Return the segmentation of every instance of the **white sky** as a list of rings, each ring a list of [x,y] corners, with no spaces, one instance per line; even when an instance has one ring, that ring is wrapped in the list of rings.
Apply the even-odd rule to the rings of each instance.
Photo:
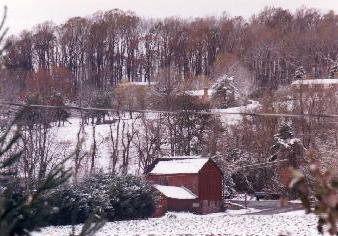
[[[10,33],[16,33],[24,29],[29,29],[33,26],[39,23],[50,20],[58,24],[65,22],[68,18],[76,16],[87,16],[99,10],[105,10],[117,8],[124,10],[131,10],[135,12],[140,16],[151,17],[180,16],[185,17],[196,16],[219,15],[225,11],[233,16],[238,15],[246,17],[258,12],[266,6],[279,6],[293,10],[303,6],[319,8],[325,12],[331,10],[338,12],[338,0],[0,0],[0,7],[7,5],[9,9],[7,24],[10,28]]]

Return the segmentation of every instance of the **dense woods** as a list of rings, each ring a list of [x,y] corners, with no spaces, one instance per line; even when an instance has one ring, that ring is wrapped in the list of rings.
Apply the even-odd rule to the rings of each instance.
[[[338,17],[333,11],[323,14],[317,9],[301,8],[294,13],[280,8],[265,8],[263,11],[247,20],[241,17],[232,17],[225,14],[219,17],[210,17],[190,19],[173,18],[159,19],[143,19],[131,12],[125,12],[117,9],[105,12],[98,12],[87,18],[76,17],[59,26],[49,22],[38,25],[31,31],[27,30],[16,36],[9,37],[7,41],[8,46],[5,52],[4,64],[8,71],[7,78],[14,78],[19,92],[37,89],[42,82],[71,95],[77,94],[80,89],[92,87],[102,90],[109,90],[121,81],[156,81],[160,75],[166,74],[170,79],[190,80],[200,76],[206,76],[211,79],[219,74],[219,69],[230,63],[240,65],[250,72],[250,77],[258,86],[275,88],[279,85],[291,83],[296,68],[303,66],[310,76],[316,78],[328,77],[328,71],[338,53]]]

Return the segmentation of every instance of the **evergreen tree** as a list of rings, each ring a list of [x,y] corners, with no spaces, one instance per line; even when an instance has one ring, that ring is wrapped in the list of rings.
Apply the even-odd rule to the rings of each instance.
[[[17,150],[18,144],[21,140],[21,136],[20,132],[21,128],[16,119],[0,137],[0,226],[0,236],[29,235],[31,231],[37,230],[41,227],[47,226],[49,217],[59,210],[51,205],[49,199],[45,197],[48,196],[50,192],[64,184],[71,177],[71,169],[65,169],[64,164],[68,159],[64,160],[49,171],[45,178],[41,180],[39,186],[33,191],[28,191],[23,189],[20,183],[20,173],[16,171],[16,163],[21,159],[22,150]],[[93,231],[103,226],[103,221],[94,211],[87,219],[80,235],[91,235]]]
[[[278,159],[278,156],[282,150],[289,149],[291,149],[294,144],[295,143],[300,141],[299,139],[295,139],[294,137],[293,130],[290,124],[286,122],[283,122],[279,127],[277,134],[274,135],[274,140],[273,144],[271,148],[272,156],[269,161],[274,161]]]
[[[274,136],[275,140],[277,140],[278,141],[279,139],[286,140],[294,138],[293,130],[290,124],[285,122],[284,122],[280,125],[278,133]]]
[[[64,162],[61,163],[52,169],[34,192],[26,192],[20,189],[19,173],[15,173],[17,160],[21,157],[22,151],[17,149],[17,143],[21,140],[20,127],[12,123],[5,133],[4,132],[0,139],[0,178],[2,188],[0,192],[0,229],[1,235],[7,236],[14,235],[29,235],[29,232],[43,225],[43,220],[46,215],[52,214],[53,209],[48,206],[42,198],[42,196],[52,189],[64,183],[70,176],[70,170],[65,170],[63,166]]]
[[[338,73],[338,58],[331,66],[329,72],[329,77],[332,79],[334,79],[336,74]]]
[[[306,72],[304,68],[302,67],[304,66],[301,66],[297,68],[295,72],[294,77],[296,80],[302,80],[306,78]]]
[[[235,101],[236,97],[237,89],[236,89],[233,77],[230,77],[226,75],[224,75],[216,81],[216,83],[211,87],[214,91],[212,97],[215,102],[216,102],[216,106],[220,108],[227,108],[235,105]]]
[[[283,179],[285,175],[288,171],[290,167],[297,168],[303,168],[305,165],[304,153],[305,149],[300,139],[296,138],[293,132],[293,130],[290,124],[284,121],[279,127],[278,132],[274,136],[274,141],[271,150],[272,155],[268,161],[280,161],[275,164],[273,169],[274,171],[272,176],[267,187],[275,192],[279,192],[281,194],[288,194],[289,197],[295,197],[294,192],[288,190],[288,185],[287,187],[284,179]]]

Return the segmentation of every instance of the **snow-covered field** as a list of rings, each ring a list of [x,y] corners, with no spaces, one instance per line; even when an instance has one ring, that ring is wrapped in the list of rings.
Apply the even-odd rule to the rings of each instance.
[[[188,213],[169,213],[161,218],[142,220],[114,222],[107,223],[96,235],[99,236],[122,235],[212,235],[260,235],[275,236],[273,235],[312,236],[319,235],[316,229],[317,220],[314,215],[305,215],[304,211],[295,211],[279,214],[265,215],[254,209],[230,211],[224,213],[220,213],[201,216]],[[33,233],[33,236],[64,236],[69,235],[70,227],[50,227],[44,229],[38,233]]]
[[[110,124],[101,124],[96,126],[95,134],[97,145],[96,155],[95,162],[95,166],[97,170],[102,170],[107,171],[111,169],[111,158],[112,148],[111,150],[112,143],[110,139]],[[65,125],[61,127],[54,127],[53,132],[56,142],[65,144],[65,152],[70,154],[74,152],[76,147],[77,139],[77,135],[79,131],[80,125],[80,118],[74,117],[69,119],[69,123],[65,123]],[[88,158],[85,158],[85,162],[82,166],[83,169],[88,169],[90,165],[89,161],[92,150],[93,140],[93,130],[92,125],[84,125],[84,132],[81,137],[84,138],[82,145],[82,151],[87,153]],[[138,161],[136,157],[136,152],[132,147],[131,150],[129,164],[129,173],[134,174],[138,174],[140,170],[138,165]],[[131,119],[124,119],[122,120],[126,125],[126,129],[130,129],[131,123],[135,121]],[[112,125],[113,136],[116,137],[116,125],[114,122]],[[136,128],[140,129],[139,125],[140,121],[135,124]],[[121,140],[119,140],[119,148],[122,148]],[[116,165],[118,169],[121,164],[120,162]]]
[[[74,117],[69,119],[69,123],[66,122],[64,126],[52,128],[52,134],[54,145],[58,146],[59,152],[69,154],[73,153],[75,150],[77,139],[77,135],[80,125],[80,118]],[[111,163],[112,143],[110,137],[110,124],[102,124],[96,126],[95,134],[97,145],[95,164],[96,169],[106,171],[110,170],[112,165]],[[231,114],[233,113],[254,111],[261,106],[257,101],[250,101],[250,104],[244,106],[228,108],[229,109],[213,109],[212,111],[221,113],[222,122],[226,125],[234,125],[242,121],[242,116],[237,114]],[[87,157],[82,165],[82,169],[85,170],[90,168],[90,156],[92,152],[93,138],[93,128],[90,124],[84,126],[84,141],[82,145],[83,152],[87,153]],[[133,141],[133,145],[131,145],[128,172],[137,175],[143,172],[139,165],[138,154]],[[141,119],[135,121],[136,113],[134,119],[129,119],[127,115],[121,122],[126,124],[126,129],[131,129],[132,122],[134,124],[134,128],[142,135],[144,127],[141,123]],[[150,120],[156,118],[158,114],[152,113],[147,114],[147,119]],[[111,124],[114,138],[116,136],[116,123]],[[121,163],[117,162],[117,170],[121,167]],[[119,142],[119,149],[122,149],[121,139]]]

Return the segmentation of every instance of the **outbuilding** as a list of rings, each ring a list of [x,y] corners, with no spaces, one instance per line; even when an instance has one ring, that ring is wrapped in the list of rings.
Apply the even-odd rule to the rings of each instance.
[[[166,210],[179,211],[188,211],[201,214],[207,214],[221,211],[223,208],[223,173],[217,165],[212,159],[189,156],[187,157],[177,157],[159,158],[152,164],[146,174],[147,180],[152,183],[157,190],[161,193],[162,199],[162,204],[166,204]]]

